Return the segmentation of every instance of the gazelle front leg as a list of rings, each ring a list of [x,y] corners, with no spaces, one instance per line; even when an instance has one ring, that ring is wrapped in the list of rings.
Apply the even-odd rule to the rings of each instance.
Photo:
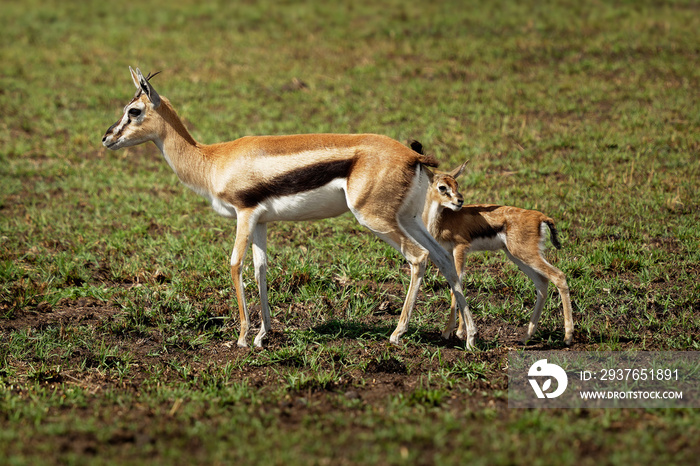
[[[231,273],[238,302],[240,323],[240,332],[237,344],[240,347],[247,347],[247,337],[250,326],[250,319],[246,301],[242,275],[245,256],[256,224],[256,220],[252,214],[248,212],[239,212],[238,216],[236,237],[231,258]]]
[[[413,237],[421,243],[429,252],[431,260],[439,269],[448,282],[450,286],[451,291],[455,297],[457,306],[459,310],[460,326],[457,333],[458,338],[465,340],[467,349],[475,349],[476,328],[472,316],[465,298],[459,277],[452,259],[447,251],[430,235],[421,222],[417,221],[413,223],[403,224],[411,233]]]
[[[450,313],[448,322],[442,333],[442,339],[449,339],[456,326],[457,316],[457,300],[453,291],[450,291],[451,298]],[[460,246],[455,246],[452,251],[456,270],[458,276],[459,284],[463,283],[465,264],[465,248]],[[466,328],[460,313],[459,320],[459,328],[460,335],[466,335]]]
[[[270,313],[268,300],[266,278],[267,266],[266,247],[267,249],[266,237],[267,229],[265,223],[260,223],[256,225],[253,234],[252,243],[253,259],[255,270],[255,277],[258,287],[261,306],[261,325],[260,330],[254,341],[254,345],[257,347],[262,347],[262,341],[271,328]]]

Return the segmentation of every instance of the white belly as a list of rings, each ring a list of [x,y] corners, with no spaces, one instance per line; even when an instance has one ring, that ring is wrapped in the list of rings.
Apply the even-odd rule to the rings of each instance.
[[[469,250],[469,252],[482,251],[492,251],[499,250],[507,248],[506,239],[505,233],[501,232],[492,237],[481,237],[472,239]]]
[[[262,212],[259,219],[260,223],[279,221],[294,221],[313,220],[334,217],[349,211],[345,190],[346,186],[346,179],[338,178],[320,188],[282,197],[271,197],[261,203],[260,208]]]
[[[234,206],[225,201],[215,197],[206,196],[210,199],[213,210],[224,217],[237,218],[236,211]]]

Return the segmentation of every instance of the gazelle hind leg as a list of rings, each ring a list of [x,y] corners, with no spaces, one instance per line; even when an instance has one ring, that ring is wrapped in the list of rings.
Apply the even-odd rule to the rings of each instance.
[[[550,277],[550,281],[557,287],[562,301],[565,326],[565,336],[564,341],[566,345],[571,345],[573,340],[573,331],[574,327],[573,323],[572,308],[568,284],[565,277],[564,273],[552,266],[553,272]]]
[[[419,259],[420,257],[413,254],[408,254],[407,259],[409,261],[411,269],[411,279],[407,294],[397,326],[390,338],[390,342],[398,346],[400,338],[408,331],[408,324],[413,311],[424,275],[427,263],[427,252],[424,252],[425,259]]]
[[[526,334],[522,341],[523,344],[527,342],[533,336],[537,329],[538,323],[541,317],[542,312],[547,296],[547,292],[549,280],[542,275],[538,275],[536,279],[533,279],[536,289],[536,301]]]
[[[267,246],[266,237],[267,229],[266,224],[256,224],[253,235],[252,242],[253,259],[255,270],[255,277],[258,287],[261,306],[261,326],[253,344],[257,347],[262,347],[262,341],[269,331],[271,327],[270,312],[267,293],[266,273],[267,271],[267,261],[266,250]]]
[[[527,264],[522,260],[513,256],[511,253],[507,252],[508,257],[527,275],[531,278],[537,289],[537,299],[527,332],[523,340],[523,344],[535,334],[547,294],[547,289],[550,281],[556,286],[561,297],[564,311],[565,331],[565,336],[564,341],[566,345],[571,345],[573,338],[573,324],[572,311],[568,285],[564,274],[558,269],[547,262],[544,258],[540,257],[535,264]]]
[[[412,312],[415,305],[427,264],[428,251],[420,246],[416,241],[406,235],[396,220],[376,217],[365,217],[353,210],[358,221],[380,238],[400,252],[408,261],[411,268],[411,279],[397,327],[390,337],[390,342],[395,345],[399,344],[400,339],[407,331]]]
[[[573,338],[573,322],[572,309],[569,292],[569,288],[564,273],[557,268],[548,263],[544,258],[540,258],[537,268],[537,274],[542,283],[540,285],[534,278],[533,280],[538,288],[538,299],[528,330],[528,338],[532,336],[536,330],[544,302],[547,297],[547,287],[549,282],[553,283],[559,292],[562,302],[563,308],[565,333],[564,342],[567,345],[571,345]],[[542,302],[540,303],[540,294],[542,297]],[[539,308],[537,304],[540,304]]]
[[[548,279],[544,276],[529,263],[519,257],[515,256],[511,251],[505,250],[506,256],[524,273],[529,277],[536,287],[536,301],[526,334],[520,341],[524,344],[533,336],[537,329],[538,324],[547,294]]]

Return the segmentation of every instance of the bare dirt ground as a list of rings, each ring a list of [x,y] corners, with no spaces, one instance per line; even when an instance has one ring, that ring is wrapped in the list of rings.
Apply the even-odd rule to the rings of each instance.
[[[70,354],[56,354],[46,365],[54,368],[33,379],[49,389],[71,386],[81,387],[89,395],[83,407],[55,408],[54,416],[61,416],[61,409],[80,410],[109,429],[115,420],[138,427],[113,430],[106,442],[93,433],[76,431],[50,439],[59,453],[84,458],[97,457],[115,449],[127,448],[135,451],[148,447],[153,451],[165,441],[187,442],[189,451],[206,456],[206,446],[182,429],[173,429],[172,422],[181,406],[177,403],[158,408],[138,403],[126,405],[104,401],[106,394],[116,392],[137,396],[146,384],[153,389],[154,372],[158,372],[158,384],[169,386],[192,382],[233,362],[235,368],[227,376],[232,380],[246,380],[249,386],[261,394],[257,413],[272,413],[282,429],[298,430],[308,419],[332,413],[350,418],[368,410],[382,411],[393,396],[415,397],[421,387],[431,386],[427,376],[468,359],[475,368],[484,361],[483,369],[456,383],[469,392],[448,389],[448,396],[435,400],[417,397],[414,402],[456,413],[477,413],[487,409],[506,423],[514,415],[507,405],[507,355],[509,350],[523,347],[519,339],[525,327],[484,315],[476,317],[481,351],[466,354],[459,339],[442,340],[438,332],[414,328],[413,343],[394,348],[385,340],[386,332],[395,326],[398,310],[395,303],[384,306],[370,317],[346,322],[341,318],[320,322],[301,307],[281,320],[273,318],[273,330],[267,339],[265,349],[242,349],[221,337],[200,345],[168,344],[154,326],[146,332],[119,332],[120,324],[126,313],[118,304],[89,298],[73,299],[64,299],[54,306],[44,303],[15,313],[11,319],[0,319],[0,335],[10,335],[17,330],[36,332],[50,328],[59,329],[59,334],[67,337],[78,328],[94,328],[107,346],[119,348],[119,354],[130,354],[128,377],[120,377],[114,368],[119,364],[119,355],[107,356],[103,361],[86,348],[75,347]],[[335,362],[343,368],[339,379],[322,383],[313,378],[292,389],[285,387],[285,379],[273,374],[309,370],[305,362],[293,353],[270,364],[258,364],[267,352],[274,352],[297,345],[283,329],[309,329],[327,338],[329,347],[342,346],[346,354],[321,361],[321,369],[332,370]],[[563,322],[542,328],[538,338],[527,346],[528,350],[558,350],[567,348],[562,344]],[[664,342],[674,330],[649,328],[644,336],[647,350],[665,350]],[[605,335],[582,334],[577,330],[570,351],[595,350]],[[617,420],[613,428],[618,432],[641,428],[645,414],[640,412]],[[569,446],[574,453],[590,458],[607,455],[599,446],[585,442]],[[211,325],[220,325],[223,334],[230,335],[237,322],[211,315]],[[31,374],[30,357],[14,368],[18,376]],[[421,456],[429,464],[438,446],[425,444]],[[26,453],[47,440],[39,438],[21,446]],[[617,348],[635,347],[636,342],[620,337]],[[686,452],[695,448],[687,443],[671,447],[678,452]],[[608,326],[628,324],[621,321],[604,323]],[[358,424],[350,425],[360,433],[365,428]],[[343,361],[353,361],[353,366],[342,366]],[[440,349],[440,358],[429,357]],[[10,390],[20,391],[24,389],[17,385]],[[591,415],[584,409],[579,416]],[[493,294],[489,299],[504,299]],[[188,367],[186,374],[177,368]],[[589,316],[595,316],[595,310],[589,310]],[[152,453],[151,458],[158,459],[158,453]]]
[[[215,340],[195,347],[168,346],[168,352],[163,352],[165,342],[157,331],[141,334],[107,331],[100,334],[106,345],[118,347],[121,354],[131,354],[128,382],[109,372],[81,371],[77,369],[83,360],[88,369],[100,365],[93,355],[79,349],[54,361],[63,368],[52,377],[47,377],[42,381],[49,384],[62,383],[77,384],[97,391],[109,388],[126,388],[138,390],[140,382],[151,376],[154,365],[172,366],[172,362],[189,365],[193,368],[192,378],[198,372],[239,360],[252,352],[273,351],[293,345],[283,328],[312,329],[320,335],[346,334],[330,342],[352,348],[350,358],[364,366],[365,370],[351,369],[341,380],[327,386],[308,387],[308,395],[321,399],[327,394],[356,397],[368,403],[383,401],[389,395],[412,392],[420,383],[421,375],[438,368],[438,363],[427,358],[424,349],[440,349],[443,366],[465,358],[463,343],[456,338],[443,341],[438,332],[415,329],[420,345],[405,345],[399,348],[392,347],[381,338],[385,329],[394,327],[398,311],[390,310],[345,323],[340,319],[321,324],[301,311],[284,322],[273,318],[273,331],[267,337],[264,350],[237,348],[234,341]],[[13,318],[0,320],[0,332],[7,335],[16,330],[38,331],[50,327],[59,328],[61,333],[71,332],[74,326],[87,326],[104,329],[120,319],[126,312],[113,303],[101,302],[93,298],[81,298],[74,300],[64,299],[55,307],[42,302],[34,309],[16,312]],[[478,329],[479,346],[483,349],[468,356],[471,361],[488,362],[487,367],[505,368],[508,350],[523,347],[520,340],[525,325],[515,325],[485,316],[475,318]],[[527,350],[559,350],[568,348],[562,344],[562,327],[541,329],[540,338],[528,343]],[[488,392],[507,389],[505,370],[493,370],[472,383]],[[250,380],[250,385],[271,388],[266,372],[259,367],[240,365],[234,378]],[[602,335],[582,335],[576,331],[570,351],[594,350]],[[182,381],[182,375],[176,371],[166,369],[161,377],[162,384]],[[503,397],[488,396],[475,402],[497,407],[507,404]],[[645,350],[665,350],[659,334],[646,342]],[[226,323],[212,316],[213,325],[223,325],[224,332],[230,332],[236,323],[232,320]],[[633,347],[635,343],[621,336],[618,348]],[[357,344],[351,335],[368,335],[371,341]],[[303,366],[301,362],[293,360],[279,363],[290,367]],[[304,410],[303,406],[293,404],[288,407],[291,416],[297,410]],[[385,357],[386,352],[396,351],[396,357]],[[606,322],[607,325],[624,325],[626,322]],[[653,329],[647,329],[650,337]]]

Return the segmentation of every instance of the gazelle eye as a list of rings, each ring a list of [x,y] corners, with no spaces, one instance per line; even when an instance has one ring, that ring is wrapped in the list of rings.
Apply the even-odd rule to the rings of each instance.
[[[447,190],[447,187],[443,185],[442,185],[438,187],[439,192],[445,194]]]
[[[128,114],[133,117],[138,117],[141,113],[141,109],[137,108],[132,108],[128,110]]]

